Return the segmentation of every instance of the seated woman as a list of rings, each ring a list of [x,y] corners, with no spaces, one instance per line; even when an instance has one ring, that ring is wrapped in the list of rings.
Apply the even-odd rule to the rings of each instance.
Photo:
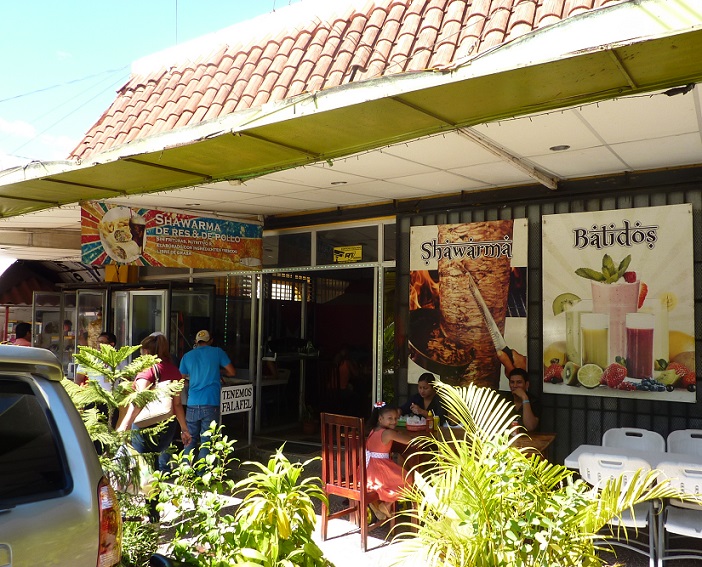
[[[397,419],[397,408],[389,406],[382,402],[377,402],[373,410],[369,424],[370,433],[366,443],[366,463],[368,488],[377,492],[381,502],[369,504],[378,520],[383,520],[391,515],[390,504],[398,500],[402,489],[410,480],[406,471],[389,457],[393,442],[408,444],[412,438],[406,431],[396,431]]]
[[[434,416],[438,416],[441,424],[443,424],[446,418],[446,412],[438,396],[434,387],[435,376],[432,373],[426,372],[421,374],[418,380],[418,393],[412,397],[404,404],[400,407],[402,415],[414,414],[423,417],[428,417],[430,410]]]

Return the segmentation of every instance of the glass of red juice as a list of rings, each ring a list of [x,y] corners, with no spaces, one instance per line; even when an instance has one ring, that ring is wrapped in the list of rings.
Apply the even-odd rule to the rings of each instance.
[[[645,313],[628,313],[626,316],[626,349],[627,373],[629,377],[642,379],[653,377],[653,355],[654,333],[655,318],[653,314]]]

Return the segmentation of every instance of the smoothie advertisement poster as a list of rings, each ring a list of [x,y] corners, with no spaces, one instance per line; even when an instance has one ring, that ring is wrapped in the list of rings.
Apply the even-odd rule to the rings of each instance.
[[[526,368],[527,328],[527,219],[517,219],[458,224],[412,227],[410,233],[410,272],[408,340],[409,344],[408,381],[415,384],[422,373],[429,372],[454,386],[472,383],[497,389],[509,390],[505,370],[510,371],[514,364]]]
[[[178,212],[114,205],[98,201],[82,203],[81,214],[81,247],[83,263],[94,265],[119,264],[187,268],[205,268],[215,270],[249,270],[260,269],[262,256],[262,229],[260,225],[227,220],[202,217]]]
[[[656,401],[696,402],[694,318],[692,205],[680,205],[543,216],[543,393],[644,399]]]

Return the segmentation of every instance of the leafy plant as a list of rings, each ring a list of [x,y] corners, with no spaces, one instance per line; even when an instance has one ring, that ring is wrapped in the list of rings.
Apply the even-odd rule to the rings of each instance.
[[[316,519],[313,499],[327,500],[317,477],[300,480],[304,468],[315,459],[301,463],[291,464],[279,449],[270,459],[267,466],[254,462],[243,463],[255,469],[248,477],[237,483],[227,479],[227,470],[232,461],[233,444],[213,421],[208,442],[210,452],[205,460],[193,461],[193,453],[176,455],[176,465],[167,482],[164,476],[157,472],[155,487],[159,494],[159,509],[163,511],[170,506],[175,508],[171,513],[175,519],[169,528],[176,532],[170,551],[176,559],[196,567],[223,567],[233,565],[243,565],[273,567],[325,567],[330,565],[312,539]],[[243,495],[243,499],[235,515],[223,513],[226,502],[222,495],[233,492],[235,496]]]
[[[395,328],[394,319],[384,327],[383,332],[382,369],[383,369],[382,382],[383,400],[387,403],[392,403],[395,398],[394,377],[389,371],[396,370],[395,349]]]
[[[466,439],[456,439],[451,432],[445,440],[432,440],[432,449],[428,450],[429,439],[419,440],[428,448],[424,453],[429,460],[428,470],[415,473],[415,483],[406,496],[415,505],[412,513],[419,521],[417,532],[399,534],[400,546],[398,563],[409,556],[422,565],[457,567],[603,565],[596,542],[607,536],[598,533],[612,518],[617,517],[637,503],[671,496],[676,493],[664,482],[657,482],[657,471],[635,474],[624,491],[621,480],[608,481],[598,493],[563,466],[549,463],[536,455],[528,455],[513,446],[518,429],[510,427],[513,417],[513,407],[494,390],[473,386],[457,389],[438,382],[437,387],[448,410],[465,429]],[[620,536],[626,533],[625,528],[620,528]]]
[[[241,554],[257,565],[269,567],[300,565],[307,567],[332,565],[324,558],[321,550],[312,539],[316,518],[313,500],[328,501],[318,478],[308,478],[300,480],[304,468],[320,457],[316,457],[302,463],[290,463],[280,447],[270,458],[266,466],[256,462],[244,463],[259,469],[236,484],[237,494],[246,493],[235,517],[240,530]]]
[[[301,414],[301,420],[304,422],[309,422],[317,420],[319,417],[319,413],[315,411],[314,407],[310,404],[306,404],[302,409]]]
[[[100,344],[100,350],[85,346],[79,347],[79,352],[73,355],[80,368],[87,373],[89,380],[82,386],[64,378],[62,383],[82,417],[91,438],[101,447],[100,458],[103,468],[110,478],[114,487],[140,485],[139,473],[144,471],[134,465],[144,461],[124,451],[124,447],[131,441],[132,431],[118,432],[113,425],[117,422],[115,414],[133,404],[142,407],[161,396],[172,396],[182,388],[181,382],[174,382],[166,387],[137,392],[131,387],[135,376],[160,361],[158,357],[151,355],[142,355],[127,364],[127,360],[140,346],[127,346],[116,349],[110,345]],[[163,422],[147,429],[142,433],[156,435],[166,427],[167,423]],[[108,388],[103,388],[94,377],[98,375],[102,376],[107,384]]]
[[[170,551],[176,559],[191,565],[212,567],[231,564],[227,561],[236,554],[238,549],[238,529],[231,515],[223,514],[223,510],[229,503],[223,496],[232,492],[235,483],[228,478],[228,469],[233,462],[234,441],[223,435],[221,428],[213,421],[209,429],[209,437],[203,436],[204,444],[210,451],[204,459],[196,459],[196,452],[175,454],[173,469],[167,477],[159,472],[155,473],[154,489],[158,494],[159,502],[158,509],[163,514],[169,507],[174,509],[168,513],[173,519],[170,525],[161,525],[174,533]]]
[[[156,526],[141,521],[150,511],[139,489],[152,471],[149,456],[139,455],[132,449],[127,449],[133,432],[118,432],[114,426],[118,412],[133,403],[141,407],[163,395],[174,395],[182,387],[179,381],[158,390],[135,391],[132,387],[133,377],[160,361],[154,355],[143,355],[136,358],[130,363],[125,362],[140,346],[127,346],[116,349],[110,345],[101,344],[99,349],[82,346],[74,357],[89,379],[82,386],[64,378],[62,383],[82,417],[91,438],[99,448],[99,457],[103,468],[117,494],[123,514],[127,520],[123,525],[122,566],[148,566],[149,556],[156,551],[158,534]],[[160,433],[166,426],[167,421],[142,431],[144,435]],[[104,378],[107,388],[103,388],[95,378],[98,374]]]
[[[602,270],[598,271],[590,268],[578,268],[575,273],[584,278],[600,282],[611,284],[623,277],[631,261],[631,255],[627,255],[616,267],[611,257],[607,254],[604,254],[602,264]]]

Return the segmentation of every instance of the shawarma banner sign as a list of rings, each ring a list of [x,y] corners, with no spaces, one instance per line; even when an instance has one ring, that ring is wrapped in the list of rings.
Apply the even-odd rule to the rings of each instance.
[[[262,225],[203,217],[177,212],[113,205],[98,201],[83,203],[81,213],[81,247],[83,263],[94,265],[118,264],[183,268],[205,268],[215,270],[249,270],[260,269],[262,262]]]
[[[408,381],[414,383],[422,373],[429,372],[452,384],[461,385],[474,384],[508,390],[507,375],[515,366],[527,370],[527,219],[517,219],[469,223],[410,227],[409,348]]]

